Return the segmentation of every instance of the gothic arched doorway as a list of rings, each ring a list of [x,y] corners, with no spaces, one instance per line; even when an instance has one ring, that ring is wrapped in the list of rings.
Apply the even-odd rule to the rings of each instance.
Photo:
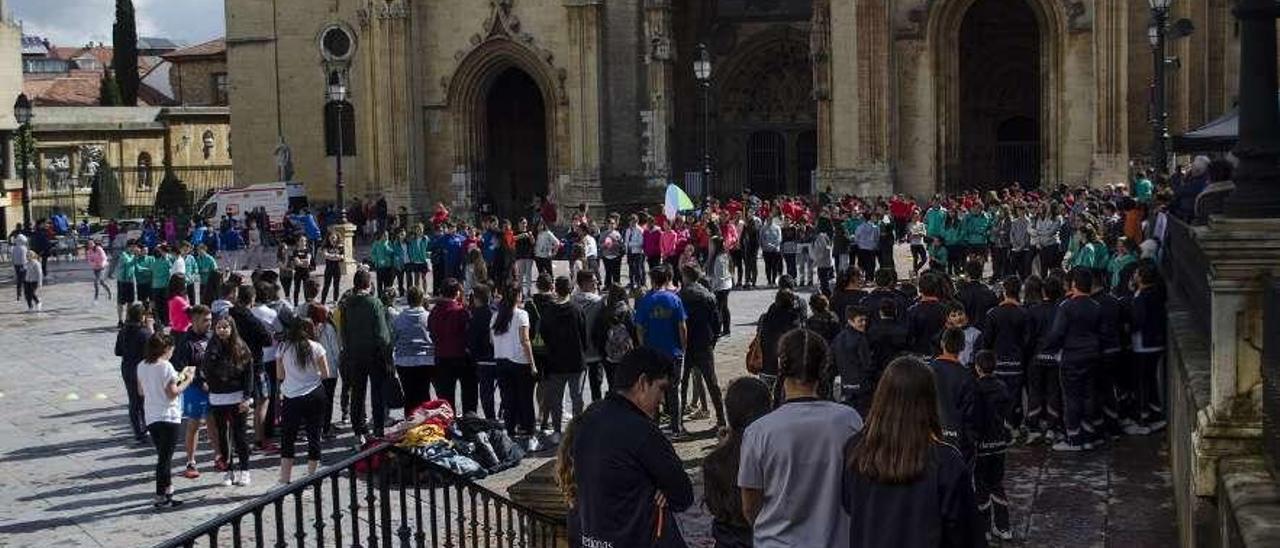
[[[717,85],[718,170],[721,179],[720,190],[728,194],[735,194],[745,187],[765,197],[807,191],[811,185],[810,174],[816,165],[816,143],[808,143],[806,139],[816,140],[817,104],[813,98],[812,75],[808,46],[801,33],[787,27],[780,31],[770,32],[751,41],[731,54],[723,69],[724,78]]]
[[[1040,36],[1035,14],[1025,0],[977,0],[968,8],[961,25],[959,37],[960,164],[959,181],[960,187],[984,189],[1005,186],[1014,181],[1003,178],[1014,176],[1025,186],[1038,186],[1040,166],[1038,153],[1039,135],[1037,130],[1040,107]],[[1002,125],[1009,138],[1001,139]]]
[[[489,200],[495,205],[495,213],[504,218],[513,218],[522,215],[535,196],[547,194],[548,184],[547,137],[546,112],[544,99],[537,83],[524,71],[514,67],[507,69],[494,79],[484,103],[484,122],[487,133],[485,152],[485,172],[482,190],[488,195],[479,198]]]

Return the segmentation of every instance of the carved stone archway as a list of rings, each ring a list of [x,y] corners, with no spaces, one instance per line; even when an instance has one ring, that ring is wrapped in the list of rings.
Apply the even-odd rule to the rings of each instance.
[[[952,189],[957,185],[961,172],[961,80],[959,44],[961,29],[967,13],[977,0],[940,0],[931,6],[927,31],[935,79],[934,100],[937,134],[935,160],[941,189]],[[1039,33],[1039,83],[1040,87],[1039,114],[1039,152],[1042,185],[1062,181],[1062,153],[1065,129],[1062,120],[1064,108],[1064,53],[1067,30],[1067,18],[1060,3],[1055,0],[1024,0],[1033,13]]]
[[[483,196],[487,153],[486,102],[495,80],[509,69],[517,69],[528,75],[536,84],[541,94],[545,110],[547,154],[547,179],[549,192],[555,196],[559,174],[565,171],[562,160],[568,157],[567,96],[564,86],[567,73],[554,67],[552,53],[538,46],[534,38],[521,30],[520,22],[510,10],[510,0],[491,0],[493,11],[484,24],[484,31],[471,36],[471,47],[454,53],[458,63],[453,74],[441,79],[446,91],[453,146],[453,173],[451,187],[455,206],[468,209]]]

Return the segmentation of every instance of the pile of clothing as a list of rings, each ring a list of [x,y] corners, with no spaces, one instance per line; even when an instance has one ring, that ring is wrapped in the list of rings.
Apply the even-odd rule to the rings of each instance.
[[[507,434],[501,423],[471,416],[456,419],[450,404],[443,400],[431,400],[417,407],[404,422],[399,423],[387,433],[386,439],[426,461],[438,465],[461,477],[474,480],[515,466],[524,458],[524,452]]]

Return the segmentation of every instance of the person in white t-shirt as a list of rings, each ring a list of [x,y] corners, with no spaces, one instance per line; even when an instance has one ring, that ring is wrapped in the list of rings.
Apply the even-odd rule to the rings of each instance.
[[[173,490],[171,468],[176,439],[180,430],[182,416],[180,399],[183,392],[195,379],[195,367],[188,366],[180,373],[175,371],[169,361],[173,354],[174,344],[172,337],[157,332],[149,338],[144,351],[144,360],[137,367],[138,390],[143,399],[144,417],[148,431],[159,456],[155,470],[156,496],[153,506],[157,508],[180,506],[181,502],[173,497]]]
[[[530,317],[523,307],[523,294],[519,287],[509,287],[504,293],[502,300],[491,324],[492,341],[500,394],[507,411],[504,415],[504,423],[509,434],[525,436],[532,435],[535,421],[534,400],[534,378],[538,369],[534,361],[530,333]]]
[[[329,403],[322,381],[330,375],[324,347],[314,340],[315,326],[309,319],[298,319],[290,323],[284,338],[277,347],[276,372],[280,382],[279,389],[283,399],[282,436],[280,446],[281,463],[280,484],[290,483],[299,426],[305,427],[308,440],[308,474],[314,473],[321,461],[321,444],[325,405]]]

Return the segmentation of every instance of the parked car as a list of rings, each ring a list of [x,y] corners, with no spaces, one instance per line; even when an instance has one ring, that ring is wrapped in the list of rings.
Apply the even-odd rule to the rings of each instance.
[[[136,239],[141,237],[144,219],[138,218],[130,219],[116,220],[120,230],[113,242],[107,242],[107,234],[104,223],[102,227],[90,235],[90,238],[96,241],[101,245],[110,249],[118,249],[123,248],[126,242],[130,239]]]

